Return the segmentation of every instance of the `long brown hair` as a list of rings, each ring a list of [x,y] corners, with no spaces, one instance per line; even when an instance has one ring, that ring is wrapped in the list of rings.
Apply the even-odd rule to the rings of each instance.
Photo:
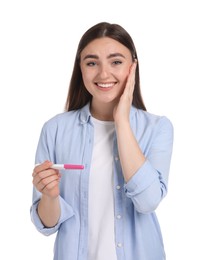
[[[96,39],[104,37],[108,37],[113,39],[119,42],[125,46],[129,49],[133,58],[138,60],[135,46],[131,37],[126,30],[117,24],[111,24],[106,22],[102,22],[95,25],[87,30],[84,34],[80,40],[75,58],[72,76],[70,82],[65,108],[66,111],[76,110],[81,108],[85,105],[92,100],[92,95],[87,91],[83,82],[82,75],[80,67],[80,55],[83,49],[92,41]],[[132,105],[140,109],[146,110],[141,94],[140,86],[139,67],[137,62],[135,77],[135,84],[133,96],[133,100]]]

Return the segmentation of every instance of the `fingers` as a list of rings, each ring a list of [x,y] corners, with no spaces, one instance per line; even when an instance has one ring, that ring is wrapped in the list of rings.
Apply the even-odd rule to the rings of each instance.
[[[32,175],[34,178],[37,174],[38,173],[45,170],[50,168],[53,163],[47,160],[48,161],[46,161],[41,164],[39,164],[36,166],[35,167],[33,171]]]
[[[32,175],[33,177],[33,184],[36,188],[39,191],[47,195],[51,194],[53,189],[59,184],[60,178],[61,177],[59,171],[55,169],[52,169],[50,168],[53,163],[49,161],[45,161],[45,162],[35,167]]]
[[[130,76],[131,76],[131,80],[134,80],[135,79],[135,75],[137,64],[137,59],[135,59],[131,66],[130,71],[129,77]]]
[[[135,74],[137,65],[137,61],[135,58],[135,60],[131,66],[129,75],[128,76],[125,90],[129,96],[132,96],[133,94],[135,83]]]
[[[53,187],[58,184],[60,179],[60,175],[58,171],[56,170],[48,170],[41,172],[37,174],[37,176],[33,179],[33,183],[37,190],[41,192],[46,188],[49,190]]]

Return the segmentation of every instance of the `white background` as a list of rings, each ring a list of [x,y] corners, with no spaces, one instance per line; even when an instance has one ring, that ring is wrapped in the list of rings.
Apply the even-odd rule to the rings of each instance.
[[[140,66],[143,98],[149,112],[168,116],[174,125],[175,133],[174,149],[169,182],[169,193],[157,211],[161,226],[168,260],[215,259],[214,240],[215,226],[214,152],[215,140],[214,107],[215,69],[215,9],[212,0],[179,0],[123,1],[119,0],[93,1],[18,0],[6,0],[0,2],[0,139],[0,161],[1,165],[0,204],[1,240],[0,259],[9,260],[16,259],[45,260],[52,259],[54,236],[46,237],[37,232],[30,219],[30,210],[32,190],[32,172],[36,147],[42,125],[49,118],[63,111],[72,70],[74,57],[80,37],[86,30],[97,22],[106,21],[121,24],[132,36],[137,48]]]

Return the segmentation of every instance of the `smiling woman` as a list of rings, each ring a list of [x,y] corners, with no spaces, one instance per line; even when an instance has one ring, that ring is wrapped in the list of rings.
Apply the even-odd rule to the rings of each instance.
[[[111,47],[113,51],[108,53],[106,58],[113,59],[115,58],[116,65],[119,61],[113,56],[117,55],[122,59],[124,57],[120,57],[122,55],[121,51],[123,50],[129,52],[129,60],[131,56],[133,62],[138,59],[135,46],[131,37],[126,31],[126,30],[119,25],[115,24],[112,25],[107,23],[99,23],[92,27],[87,30],[80,40],[77,52],[75,59],[73,72],[68,93],[66,105],[66,109],[67,111],[79,109],[88,103],[92,99],[92,95],[87,91],[84,83],[80,65],[83,59],[93,59],[93,64],[88,61],[89,65],[95,65],[99,58],[98,54],[95,48],[92,49],[93,52],[83,54],[84,51],[91,46],[93,41],[101,40],[104,38],[111,40],[113,40],[115,44]],[[139,66],[137,62],[135,73],[135,88],[134,88],[132,104],[136,107],[141,109],[146,110],[144,103],[142,99],[140,88],[139,70]],[[121,46],[120,52],[117,51],[117,47]],[[127,73],[128,76],[128,70]]]
[[[82,52],[80,58],[80,65],[83,78],[83,82],[85,86],[88,91],[93,97],[91,104],[91,113],[99,119],[104,120],[113,120],[113,110],[117,103],[124,90],[126,83],[127,78],[129,74],[133,62],[131,53],[129,49],[117,41],[108,37],[105,37],[94,40],[85,47]]]
[[[54,256],[54,260],[68,260],[72,259],[85,260],[129,260],[138,259],[165,260],[165,253],[160,228],[155,211],[161,201],[167,193],[169,170],[172,152],[173,138],[173,128],[171,122],[166,117],[151,114],[147,112],[140,93],[139,68],[135,46],[129,34],[120,25],[103,22],[92,27],[82,36],[78,48],[66,103],[66,111],[54,117],[44,124],[39,141],[36,156],[36,165],[33,171],[33,182],[34,186],[33,203],[31,210],[32,221],[40,232],[46,235],[50,235],[57,232]],[[80,164],[85,169],[77,170],[57,170],[52,164]]]

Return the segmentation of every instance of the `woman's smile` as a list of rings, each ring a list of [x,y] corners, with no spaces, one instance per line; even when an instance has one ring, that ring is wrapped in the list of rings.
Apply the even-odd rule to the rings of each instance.
[[[103,91],[107,91],[112,89],[115,85],[117,83],[113,82],[110,82],[112,83],[96,83],[96,86]]]

